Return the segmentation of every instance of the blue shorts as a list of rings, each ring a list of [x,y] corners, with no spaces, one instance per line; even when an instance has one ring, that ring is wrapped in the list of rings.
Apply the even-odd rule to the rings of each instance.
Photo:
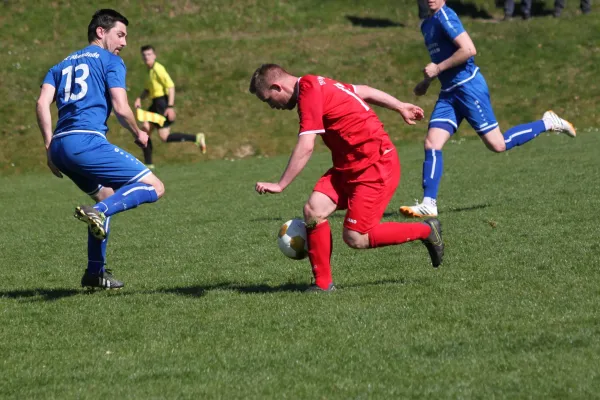
[[[441,92],[430,119],[429,128],[440,128],[448,131],[451,135],[455,133],[464,118],[466,118],[471,127],[481,136],[499,126],[493,111],[486,81],[481,73],[477,73],[474,78],[450,91],[451,92]]]
[[[128,184],[137,182],[152,172],[145,165],[129,153],[108,142],[104,136],[99,134],[69,134],[69,135],[52,138],[50,149],[50,156],[53,163],[63,174],[67,176],[84,192],[89,195],[94,195],[104,186],[116,189]]]

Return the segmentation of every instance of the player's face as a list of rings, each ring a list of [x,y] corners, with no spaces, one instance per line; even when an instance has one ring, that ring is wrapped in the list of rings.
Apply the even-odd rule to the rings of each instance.
[[[257,97],[262,101],[267,103],[271,108],[281,110],[290,110],[294,108],[296,104],[296,102],[293,95],[285,92],[281,86],[277,84],[273,84],[270,88],[265,91],[261,93],[257,92]]]
[[[430,11],[435,12],[442,8],[445,3],[445,0],[428,0],[427,3]]]
[[[152,67],[155,61],[156,57],[156,56],[153,50],[149,49],[142,52],[142,58],[145,64],[150,68]]]
[[[114,27],[105,32],[102,38],[102,42],[105,49],[117,56],[120,52],[126,45],[127,28],[122,22],[117,22]]]

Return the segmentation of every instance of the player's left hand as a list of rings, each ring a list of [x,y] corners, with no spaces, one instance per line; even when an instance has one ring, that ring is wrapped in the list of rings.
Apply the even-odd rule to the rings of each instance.
[[[257,182],[255,188],[255,189],[259,194],[272,193],[276,194],[277,193],[281,193],[284,189],[277,183]]]
[[[175,121],[176,118],[176,114],[175,109],[171,107],[172,108],[167,108],[164,114],[168,121],[172,122]]]
[[[438,65],[434,63],[430,63],[425,66],[425,67],[423,71],[425,77],[429,79],[433,79],[439,75],[441,71],[439,65]]]
[[[408,103],[404,103],[402,107],[398,110],[407,124],[411,125],[415,125],[417,121],[424,119],[424,111],[419,107],[415,105]]]

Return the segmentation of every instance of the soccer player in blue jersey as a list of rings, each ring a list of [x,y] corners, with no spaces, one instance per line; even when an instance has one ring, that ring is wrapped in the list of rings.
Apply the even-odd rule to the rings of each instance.
[[[442,147],[455,132],[464,118],[478,134],[488,149],[498,153],[526,143],[546,131],[551,130],[564,133],[574,138],[577,134],[571,123],[558,117],[553,111],[547,111],[540,120],[512,127],[503,134],[494,115],[486,82],[474,60],[476,53],[475,46],[455,12],[445,5],[445,0],[428,0],[429,17],[422,22],[421,29],[432,62],[426,65],[423,71],[424,79],[415,86],[414,93],[418,96],[424,95],[435,78],[440,79],[441,91],[431,116],[425,143],[425,159],[423,165],[423,181],[424,197],[422,202],[414,206],[404,206],[399,209],[402,214],[414,217],[436,217],[438,213],[437,206],[437,194],[443,170]]]
[[[128,103],[125,80],[126,68],[123,61],[118,55],[126,45],[128,19],[112,9],[101,9],[94,14],[88,28],[89,46],[74,52],[49,70],[43,81],[36,108],[37,119],[47,152],[47,164],[54,175],[60,178],[65,174],[84,192],[97,202],[94,206],[79,205],[75,210],[75,217],[88,224],[88,265],[81,281],[81,286],[110,289],[124,287],[123,283],[114,278],[109,270],[105,269],[107,245],[111,215],[134,208],[141,204],[155,202],[164,194],[164,184],[135,157],[107,141],[107,121],[112,109],[121,125],[133,134],[136,143],[142,147],[147,145],[148,135],[138,128],[132,111]],[[58,110],[58,121],[53,133],[50,106],[55,100]]]

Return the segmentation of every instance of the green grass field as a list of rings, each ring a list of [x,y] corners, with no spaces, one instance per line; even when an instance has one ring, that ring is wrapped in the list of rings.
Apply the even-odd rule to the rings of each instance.
[[[421,242],[361,252],[347,248],[341,238],[343,213],[330,218],[334,239],[333,272],[338,291],[327,296],[301,293],[311,282],[309,262],[287,260],[277,249],[276,234],[283,221],[299,216],[315,181],[331,164],[321,145],[303,174],[280,196],[257,196],[253,191],[255,181],[278,179],[297,136],[296,113],[276,113],[247,93],[249,76],[263,62],[279,62],[296,74],[317,73],[349,82],[373,85],[423,107],[429,115],[437,97],[437,83],[423,99],[411,94],[428,59],[418,28],[415,1],[240,0],[108,1],[93,5],[66,0],[48,2],[9,0],[0,4],[0,121],[0,399],[130,398],[313,399],[495,398],[582,399],[600,398],[600,286],[598,186],[600,179],[599,13],[577,15],[578,2],[570,1],[561,20],[538,14],[529,22],[493,23],[503,12],[490,0],[453,2],[478,49],[477,62],[488,81],[496,114],[502,128],[537,119],[550,107],[579,127],[577,139],[545,134],[525,146],[501,155],[490,154],[465,124],[445,149],[445,171],[440,193],[440,213],[446,244],[445,264],[433,270]],[[34,106],[45,71],[72,51],[86,45],[86,27],[94,10],[113,6],[130,18],[129,46],[124,52],[131,103],[141,90],[145,72],[138,53],[140,45],[152,43],[177,84],[177,131],[206,131],[210,153],[204,158],[194,146],[155,144],[156,173],[166,184],[166,196],[158,202],[114,217],[107,265],[127,287],[117,292],[83,292],[78,286],[86,261],[86,227],[71,216],[75,205],[90,202],[70,181],[54,178],[46,168],[42,141],[35,122]],[[395,210],[421,196],[422,139],[427,122],[408,128],[390,111],[377,110],[402,156],[402,181],[384,220],[404,220]],[[128,133],[111,117],[109,140],[140,156]],[[364,18],[395,26],[370,28],[351,22]],[[537,4],[551,10],[552,0]]]
[[[165,166],[156,173],[166,182],[167,194],[163,200],[114,217],[108,263],[127,286],[119,292],[85,293],[77,287],[86,261],[85,226],[70,216],[74,205],[87,199],[69,182],[44,173],[0,179],[3,226],[0,235],[3,268],[0,301],[1,398],[341,398],[594,398],[600,391],[600,341],[597,185],[600,175],[597,154],[600,138],[594,132],[581,132],[577,139],[545,134],[527,146],[503,155],[493,155],[477,139],[448,144],[446,152],[446,169],[441,192],[441,214],[447,246],[444,266],[431,269],[425,248],[419,243],[365,251],[349,250],[341,240],[342,213],[331,218],[334,235],[333,269],[338,291],[330,295],[309,295],[302,293],[311,280],[309,261],[291,261],[280,254],[275,241],[280,223],[298,215],[313,183],[329,164],[328,155],[315,155],[301,177],[281,196],[259,196],[253,193],[254,181],[278,177],[287,157],[210,162],[191,166]],[[418,197],[422,151],[418,143],[399,147],[404,172],[401,185],[386,214],[385,220],[402,220],[395,208]]]

